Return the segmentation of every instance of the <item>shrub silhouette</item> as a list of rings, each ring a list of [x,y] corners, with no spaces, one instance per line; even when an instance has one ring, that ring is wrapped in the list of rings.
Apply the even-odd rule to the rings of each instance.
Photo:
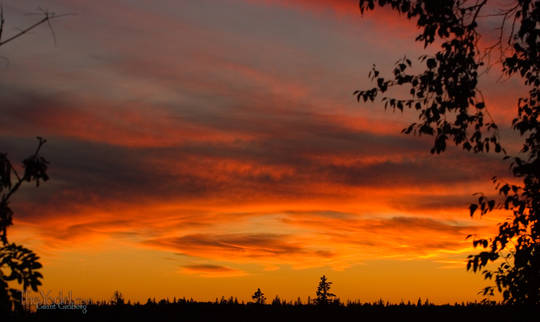
[[[35,291],[41,283],[42,274],[36,271],[43,266],[38,262],[39,257],[30,250],[20,245],[8,242],[7,233],[7,228],[12,225],[13,212],[9,206],[10,199],[23,183],[35,183],[38,187],[41,181],[45,181],[49,179],[47,172],[48,161],[39,155],[40,149],[47,140],[38,137],[38,146],[34,154],[23,161],[24,174],[20,176],[5,153],[0,153],[0,240],[2,244],[0,251],[0,314],[7,312],[18,311],[22,309],[21,299],[22,295],[20,290],[9,287],[8,282],[15,281],[23,286],[23,292],[30,288]],[[43,24],[48,24],[54,39],[54,33],[51,26],[51,20],[71,14],[58,14],[40,8],[41,19],[9,36],[5,37],[5,19],[3,6],[0,2],[0,47],[12,42],[32,30]]]
[[[8,241],[7,232],[7,228],[12,225],[13,212],[9,205],[11,197],[16,193],[23,183],[35,183],[38,187],[41,181],[46,181],[49,179],[47,172],[48,161],[40,156],[40,151],[46,140],[38,137],[38,146],[33,154],[23,161],[24,174],[20,175],[10,161],[5,153],[0,153],[0,191],[1,195],[0,204],[0,239],[2,246],[0,249],[0,310],[5,313],[11,311],[20,311],[22,307],[21,299],[22,295],[20,290],[10,287],[7,282],[15,281],[19,284],[22,284],[23,292],[30,288],[35,292],[41,283],[42,274],[38,271],[42,266],[39,262],[39,257],[30,250],[22,246]]]

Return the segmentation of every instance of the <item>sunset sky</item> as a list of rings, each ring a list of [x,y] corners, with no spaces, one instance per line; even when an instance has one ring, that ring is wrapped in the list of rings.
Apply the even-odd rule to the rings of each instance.
[[[425,52],[421,43],[414,43],[415,25],[389,11],[380,10],[361,17],[355,0],[136,0],[94,1],[72,0],[22,1],[6,0],[4,4],[8,35],[40,18],[30,14],[40,6],[59,13],[76,13],[53,21],[56,43],[46,25],[0,48],[0,150],[17,162],[33,152],[38,134],[48,140],[42,153],[50,162],[50,181],[37,188],[27,185],[11,202],[16,224],[8,231],[10,240],[31,248],[42,257],[45,290],[72,291],[74,296],[108,299],[116,288],[133,301],[172,296],[208,300],[231,295],[247,301],[258,287],[271,299],[276,295],[289,299],[314,297],[319,276],[326,273],[340,299],[407,301],[426,297],[436,303],[482,299],[477,293],[486,283],[482,277],[465,271],[466,256],[474,251],[467,234],[491,234],[501,217],[470,218],[467,207],[476,192],[494,193],[490,177],[507,175],[507,166],[497,155],[476,155],[451,148],[442,155],[430,155],[431,138],[401,135],[400,130],[417,117],[411,113],[385,112],[380,103],[358,104],[352,92],[371,86],[366,76],[374,63],[387,72],[403,54],[414,59]],[[500,81],[496,69],[483,76],[481,85],[492,115],[507,134],[520,86],[517,80]],[[515,147],[507,135],[507,148]]]

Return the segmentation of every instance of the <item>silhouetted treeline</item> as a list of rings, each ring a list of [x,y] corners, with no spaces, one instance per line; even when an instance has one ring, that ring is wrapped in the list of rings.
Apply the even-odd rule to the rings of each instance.
[[[491,303],[465,303],[449,305],[434,305],[426,301],[422,301],[394,304],[382,301],[370,303],[351,302],[343,303],[336,301],[323,305],[310,304],[302,303],[299,299],[295,301],[286,301],[276,298],[269,304],[243,303],[232,297],[227,299],[222,298],[212,302],[198,302],[191,299],[166,299],[158,300],[150,299],[145,303],[104,302],[85,305],[85,314],[80,308],[70,309],[41,309],[36,312],[27,312],[13,320],[16,321],[101,321],[191,321],[248,321],[252,322],[265,321],[376,321],[453,321],[487,321],[491,322],[500,321],[508,322],[515,321],[537,321],[540,307],[526,307],[502,305]]]

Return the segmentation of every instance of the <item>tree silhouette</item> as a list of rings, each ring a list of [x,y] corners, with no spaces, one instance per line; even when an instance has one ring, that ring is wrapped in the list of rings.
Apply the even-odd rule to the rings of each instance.
[[[276,306],[280,306],[282,304],[281,301],[280,297],[277,294],[274,299],[272,301],[272,305]]]
[[[266,300],[266,297],[265,297],[263,292],[262,292],[259,287],[256,292],[252,295],[252,299],[254,300],[256,304],[264,304]]]
[[[441,46],[435,54],[422,56],[418,59],[425,66],[421,73],[410,73],[412,62],[405,56],[396,63],[391,78],[382,77],[374,65],[369,77],[376,83],[376,87],[355,92],[358,101],[374,101],[379,94],[389,95],[381,97],[385,107],[394,110],[414,109],[418,112],[420,122],[412,124],[402,131],[407,134],[428,135],[435,137],[431,153],[444,152],[449,141],[467,151],[501,153],[510,164],[513,175],[520,183],[507,183],[492,177],[501,198],[499,202],[480,195],[477,202],[470,206],[471,217],[479,210],[482,216],[496,208],[510,210],[513,215],[499,225],[499,232],[494,238],[473,240],[473,246],[484,248],[481,252],[469,256],[467,269],[481,273],[487,279],[495,279],[496,289],[502,293],[505,303],[540,304],[540,138],[539,105],[540,33],[538,26],[540,19],[540,1],[516,0],[499,8],[487,12],[487,0],[470,1],[446,0],[431,1],[425,0],[359,0],[359,6],[362,13],[373,9],[387,6],[410,19],[415,21],[420,31],[415,41],[423,42],[425,47],[437,44]],[[508,155],[501,145],[498,128],[489,113],[482,94],[478,87],[478,79],[482,66],[489,65],[494,56],[499,58],[504,76],[519,76],[528,90],[528,95],[518,99],[516,117],[511,124],[523,139],[521,154],[516,156]],[[491,47],[479,48],[478,43],[481,36],[478,26],[479,18],[499,19],[497,40]],[[409,98],[397,97],[386,94],[394,87],[408,87]],[[484,295],[493,295],[495,287],[489,286],[484,289]],[[496,261],[501,264],[494,270],[486,268],[488,264]]]
[[[17,311],[21,309],[21,291],[9,286],[7,282],[14,281],[22,285],[24,292],[29,288],[36,291],[41,282],[42,274],[37,271],[43,266],[38,262],[39,257],[30,250],[14,243],[9,243],[7,235],[7,228],[12,225],[13,212],[10,206],[10,199],[23,183],[28,182],[33,182],[39,187],[40,181],[48,181],[47,169],[48,161],[39,155],[40,151],[46,140],[38,137],[38,146],[33,154],[27,158],[21,163],[25,171],[21,176],[7,157],[6,153],[0,153],[0,191],[1,195],[0,204],[0,239],[2,246],[0,249],[0,309],[2,312],[13,311]]]
[[[317,288],[316,294],[317,298],[315,300],[316,304],[320,305],[324,305],[328,304],[332,302],[332,298],[336,296],[335,294],[329,292],[330,288],[333,283],[328,281],[325,275],[324,274],[321,278]]]
[[[112,300],[112,304],[115,305],[121,305],[125,304],[125,301],[123,296],[121,292],[117,290],[115,290],[113,294]]]
[[[333,320],[338,321],[426,321],[450,322],[459,321],[531,321],[532,313],[518,306],[489,305],[474,303],[447,305],[437,305],[429,304],[419,307],[409,304],[398,304],[386,302],[382,300],[374,302],[349,302],[343,305],[327,305],[322,307],[294,304],[290,302],[284,301],[279,305],[266,306],[262,305],[218,303],[188,300],[184,299],[175,302],[168,299],[150,299],[144,304],[138,302],[125,304],[120,307],[109,301],[87,301],[85,311],[79,310],[71,313],[64,310],[41,310],[25,315],[24,319],[15,320],[7,319],[6,321],[84,321],[88,322],[119,321],[233,321],[325,321]]]
[[[0,153],[0,240],[2,244],[0,251],[0,313],[22,310],[21,293],[18,289],[9,287],[8,282],[15,281],[23,286],[23,292],[30,288],[35,291],[41,283],[42,274],[36,271],[43,266],[38,262],[39,257],[30,250],[19,245],[8,242],[7,233],[7,228],[12,225],[13,212],[9,206],[10,199],[24,182],[35,182],[38,187],[41,181],[48,181],[47,169],[48,161],[39,155],[41,147],[45,144],[46,140],[38,137],[38,146],[34,154],[23,161],[24,172],[21,177],[5,153]],[[0,2],[0,47],[5,45],[24,35],[35,28],[43,24],[47,24],[55,40],[55,35],[51,24],[51,20],[72,14],[59,14],[39,8],[41,19],[26,27],[5,38],[5,19],[3,6]]]

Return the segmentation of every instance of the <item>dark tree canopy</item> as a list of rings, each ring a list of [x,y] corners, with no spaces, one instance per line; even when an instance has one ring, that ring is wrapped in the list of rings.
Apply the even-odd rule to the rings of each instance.
[[[467,151],[500,153],[509,162],[513,176],[519,179],[520,184],[509,184],[495,177],[493,179],[501,198],[498,202],[481,195],[477,202],[470,206],[471,217],[477,210],[483,215],[498,207],[510,211],[514,214],[499,226],[499,232],[494,238],[473,240],[473,246],[484,248],[480,253],[469,256],[467,269],[481,272],[486,279],[495,279],[496,288],[502,293],[505,303],[517,303],[540,304],[540,167],[539,79],[540,61],[540,0],[515,0],[504,3],[484,0],[377,0],[359,0],[359,6],[362,13],[381,7],[388,7],[415,22],[420,32],[416,38],[427,47],[441,44],[435,54],[424,55],[419,58],[423,70],[419,73],[410,72],[413,62],[405,56],[396,63],[391,78],[383,77],[375,66],[368,76],[377,84],[373,88],[354,92],[358,100],[373,101],[381,95],[385,106],[397,110],[411,109],[417,111],[419,120],[403,130],[405,134],[426,135],[435,137],[431,153],[442,153],[450,141]],[[509,155],[501,144],[497,125],[491,117],[479,87],[479,74],[495,54],[500,58],[503,73],[508,77],[517,76],[528,90],[528,95],[517,99],[516,111],[512,126],[524,138],[519,155]],[[480,48],[478,44],[482,35],[479,30],[479,20],[487,17],[498,20],[499,27],[496,32],[495,42],[491,47]],[[393,87],[406,87],[410,97],[396,97],[389,94]],[[484,295],[493,295],[495,289],[491,286],[484,289]],[[499,265],[495,270],[486,269],[491,261]],[[502,7],[494,9],[491,5]]]

